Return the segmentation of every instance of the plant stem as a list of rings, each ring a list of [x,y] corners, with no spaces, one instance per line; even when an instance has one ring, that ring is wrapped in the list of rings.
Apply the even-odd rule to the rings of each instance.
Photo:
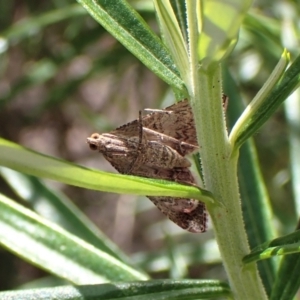
[[[238,151],[233,155],[227,132],[222,103],[222,83],[220,64],[211,62],[207,69],[199,65],[198,56],[198,48],[199,26],[201,22],[200,6],[196,10],[197,2],[186,0],[189,41],[189,52],[190,76],[186,83],[191,99],[191,104],[194,115],[205,186],[215,197],[217,204],[208,204],[207,208],[215,228],[215,234],[223,261],[235,299],[251,300],[256,299],[262,300],[267,298],[266,294],[255,264],[243,268],[242,259],[250,251],[242,217],[242,212],[238,184],[237,171]]]
[[[237,170],[238,153],[234,156],[231,155],[231,147],[229,143],[224,120],[221,96],[222,91],[221,86],[221,75],[220,66],[216,66],[207,71],[201,70],[196,73],[197,80],[194,86],[194,93],[191,104],[194,112],[203,171],[205,187],[214,194],[219,206],[213,205],[208,205],[208,209],[214,225],[216,237],[223,260],[235,298],[236,299],[267,299],[263,286],[255,264],[243,269],[242,258],[250,252],[242,217],[242,213],[238,187]]]

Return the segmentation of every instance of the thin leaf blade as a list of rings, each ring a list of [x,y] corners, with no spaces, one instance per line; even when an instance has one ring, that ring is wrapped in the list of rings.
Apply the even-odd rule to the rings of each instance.
[[[152,31],[146,23],[137,12],[130,7],[126,1],[122,0],[113,1],[101,0],[91,1],[93,0],[78,0],[97,22],[98,22],[108,31],[121,43],[159,77],[181,93],[186,94],[186,90],[183,82],[179,76],[178,70],[177,70],[169,53],[160,40]]]
[[[4,179],[19,197],[25,201],[40,215],[57,224],[73,234],[79,237],[103,251],[128,264],[131,264],[128,257],[99,230],[75,205],[73,202],[64,195],[47,187],[42,181],[35,177],[23,174],[4,167],[0,167],[0,173]]]
[[[146,300],[185,299],[189,300],[196,299],[216,299],[216,297],[227,297],[231,295],[230,289],[227,284],[217,280],[152,280],[154,281],[138,282],[119,283],[96,285],[89,285],[73,287],[71,286],[31,290],[6,292],[0,293],[0,298],[13,300],[21,298],[25,300],[36,298],[45,300],[52,299],[66,299],[71,300],[88,299],[122,299],[127,300],[131,299],[138,300]]]
[[[44,178],[48,178],[72,185],[91,189],[110,192],[152,196],[169,196],[198,199],[204,202],[213,202],[213,197],[211,193],[205,190],[192,186],[183,185],[168,181],[109,173],[90,169],[32,151],[14,143],[0,138],[0,165],[10,168],[23,173]]]
[[[0,244],[24,259],[37,266],[49,272],[65,279],[75,284],[85,284],[98,283],[113,280],[133,280],[140,279],[145,280],[149,277],[135,270],[109,255],[97,249],[91,245],[72,235],[56,225],[44,219],[27,209],[15,203],[15,202],[0,194]]]
[[[213,62],[218,62],[228,55],[233,50],[238,38],[239,29],[246,13],[252,4],[251,0],[244,1],[234,0],[225,0],[209,1],[203,1],[202,10],[202,30],[199,39],[198,49],[199,59],[207,65]]]

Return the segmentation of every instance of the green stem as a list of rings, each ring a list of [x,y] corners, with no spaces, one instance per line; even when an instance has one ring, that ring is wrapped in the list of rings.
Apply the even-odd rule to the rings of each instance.
[[[243,269],[242,258],[251,251],[250,250],[244,226],[238,185],[237,171],[238,151],[235,156],[231,155],[232,149],[228,139],[221,98],[222,98],[221,69],[220,65],[211,66],[206,70],[199,66],[197,49],[198,37],[198,25],[199,17],[195,9],[195,5],[194,1],[186,1],[189,39],[190,77],[187,83],[187,87],[190,93],[192,110],[194,115],[205,186],[208,190],[212,192],[219,204],[207,205],[208,210],[215,228],[215,234],[223,260],[224,266],[226,270],[235,299],[267,299],[257,268],[255,264]]]
[[[231,147],[229,143],[224,120],[221,96],[221,76],[220,67],[216,67],[204,72],[202,69],[198,74],[198,80],[201,84],[195,85],[195,94],[192,100],[193,113],[194,111],[204,178],[206,188],[213,193],[220,206],[208,205],[208,209],[215,229],[215,234],[223,260],[224,266],[226,270],[236,299],[267,299],[264,289],[255,264],[253,264],[247,268],[243,268],[242,259],[250,251],[242,217],[241,203],[240,203],[237,173],[237,166],[238,154],[231,156]]]

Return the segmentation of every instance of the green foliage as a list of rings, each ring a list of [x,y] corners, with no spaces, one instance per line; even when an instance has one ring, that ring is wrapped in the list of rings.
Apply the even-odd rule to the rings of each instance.
[[[0,281],[0,289],[9,291],[0,293],[5,299],[51,299],[55,298],[84,299],[198,299],[232,298],[237,299],[293,299],[299,287],[298,265],[299,255],[299,232],[294,230],[300,209],[299,173],[299,92],[285,103],[286,125],[282,119],[283,111],[275,111],[299,85],[298,20],[300,9],[292,2],[279,5],[272,1],[256,4],[255,10],[250,9],[251,1],[190,1],[142,1],[78,0],[79,4],[54,0],[47,3],[0,4],[0,73],[3,79],[0,85],[0,187],[0,245],[4,248],[0,254],[1,270],[12,270],[10,261],[1,258],[8,251],[15,255],[9,259],[20,263],[17,257],[47,272],[51,277],[35,282],[29,272],[21,282],[19,274],[8,275],[6,285]],[[94,131],[105,132],[135,118],[139,109],[146,107],[157,108],[166,97],[169,85],[177,98],[188,97],[193,109],[200,148],[201,168],[205,189],[169,182],[103,172],[107,166],[99,155],[90,153],[84,139]],[[215,241],[211,234],[191,235],[156,222],[140,199],[139,208],[122,205],[123,198],[116,204],[106,192],[122,194],[174,196],[194,198],[206,203],[215,231]],[[229,95],[229,105],[224,122],[221,94]],[[54,278],[60,278],[76,286],[57,287]],[[14,291],[21,283],[35,289]],[[85,213],[98,222],[105,233],[101,232]],[[187,278],[207,278],[213,276],[216,280],[182,279]],[[157,245],[160,238],[166,245],[159,249]],[[206,266],[200,275],[199,264]],[[101,171],[86,167],[96,165]],[[55,185],[49,179],[66,185]],[[153,281],[150,277],[167,279]],[[25,201],[26,208],[17,201]],[[216,241],[222,257],[218,254]],[[286,171],[290,163],[291,172]],[[137,224],[133,231],[134,220]]]

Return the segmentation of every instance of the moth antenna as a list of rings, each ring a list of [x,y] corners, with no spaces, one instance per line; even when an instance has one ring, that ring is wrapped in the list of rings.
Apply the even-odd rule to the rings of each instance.
[[[139,114],[139,142],[138,151],[141,150],[142,145],[143,133],[143,128],[142,113],[140,109]]]

